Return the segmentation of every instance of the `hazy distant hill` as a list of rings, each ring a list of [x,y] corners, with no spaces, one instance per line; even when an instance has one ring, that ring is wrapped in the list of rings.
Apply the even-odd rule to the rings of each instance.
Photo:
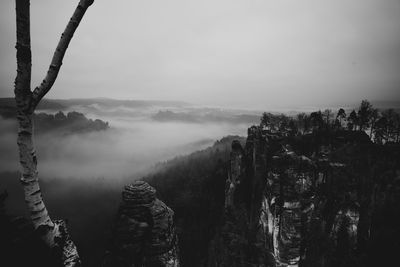
[[[15,102],[14,98],[0,98],[0,115],[5,118],[11,118],[15,117],[16,111]],[[39,104],[37,108],[39,110],[49,109],[52,110],[65,110],[67,106],[62,104],[55,100],[51,100],[43,99]]]
[[[166,101],[144,100],[120,100],[105,98],[89,98],[87,99],[44,99],[38,104],[37,110],[64,110],[71,107],[76,106],[87,106],[98,105],[106,108],[122,106],[133,108],[149,107],[154,106],[163,106],[182,107],[190,105],[184,102],[178,101]],[[11,113],[15,111],[15,102],[14,98],[0,98],[0,112],[5,113]]]
[[[54,115],[41,112],[34,114],[35,128],[35,133],[43,133],[56,130],[60,133],[80,133],[85,132],[105,130],[109,128],[109,123],[95,118],[95,120],[87,118],[84,114],[73,111],[64,114],[61,110],[65,110],[67,106],[56,101],[52,100],[43,100],[39,105],[38,110],[49,110],[60,111]],[[14,98],[0,98],[0,117],[10,121],[14,121],[16,114],[16,110]],[[8,123],[7,125],[2,127],[2,131],[15,131],[16,125]]]
[[[123,106],[135,108],[141,107],[156,106],[174,106],[179,107],[186,106],[189,104],[184,102],[178,101],[167,101],[145,100],[121,100],[105,98],[94,98],[90,99],[67,99],[63,100],[57,99],[52,99],[51,101],[65,106],[82,105],[87,106],[91,105],[96,104],[107,107]]]
[[[253,124],[258,123],[260,119],[260,115],[244,114],[233,114],[229,111],[209,110],[206,112],[193,111],[189,112],[175,112],[168,110],[164,111],[160,111],[152,116],[154,120],[163,122],[174,121],[186,122],[197,123],[212,122],[216,123],[220,122],[239,123]]]

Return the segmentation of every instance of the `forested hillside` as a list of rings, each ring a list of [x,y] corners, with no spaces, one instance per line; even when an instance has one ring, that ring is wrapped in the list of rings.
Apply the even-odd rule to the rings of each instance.
[[[207,258],[208,249],[208,245],[215,233],[217,227],[221,222],[223,213],[225,182],[227,177],[228,163],[231,147],[231,141],[236,140],[246,141],[244,137],[234,136],[229,136],[223,138],[207,149],[193,153],[187,156],[179,157],[157,165],[154,173],[144,178],[148,182],[157,189],[158,197],[174,210],[177,229],[178,233],[181,262],[183,266],[197,266]]]

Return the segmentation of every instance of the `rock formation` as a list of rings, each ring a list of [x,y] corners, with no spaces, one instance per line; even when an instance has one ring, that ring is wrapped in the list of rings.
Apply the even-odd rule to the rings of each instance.
[[[354,138],[346,132],[331,133],[328,137],[315,134],[295,138],[278,132],[274,132],[253,126],[249,128],[247,141],[244,148],[237,142],[232,143],[230,166],[225,195],[225,210],[224,223],[212,243],[210,257],[208,266],[345,266],[366,266],[365,258],[366,248],[372,230],[371,222],[379,209],[377,202],[382,203],[384,195],[392,195],[392,201],[386,197],[386,202],[399,200],[400,186],[395,187],[396,177],[392,170],[400,169],[394,162],[390,163],[391,173],[384,176],[377,171],[375,180],[369,179],[365,166],[356,166],[365,160],[371,160],[372,151],[362,152],[357,150],[372,146],[360,132],[360,138]],[[373,187],[382,193],[373,195]],[[388,192],[390,187],[395,193],[397,197]],[[387,187],[388,180],[393,186]]]
[[[136,181],[125,187],[122,196],[122,202],[119,209],[114,229],[110,247],[106,254],[104,266],[127,266],[140,267],[144,266],[149,267],[155,266],[166,267],[178,267],[179,263],[177,249],[177,236],[175,230],[173,219],[174,212],[155,196],[156,190],[144,181]]]

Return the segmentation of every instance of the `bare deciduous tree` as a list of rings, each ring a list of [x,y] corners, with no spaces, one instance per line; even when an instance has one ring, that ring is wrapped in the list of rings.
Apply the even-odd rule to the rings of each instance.
[[[79,266],[80,262],[76,247],[70,238],[66,230],[66,226],[64,221],[55,221],[51,220],[43,200],[38,180],[37,161],[33,139],[33,114],[36,107],[40,101],[51,88],[55,81],[59,72],[66,50],[79,24],[87,9],[93,2],[93,0],[81,0],[75,10],[63,33],[55,51],[48,71],[42,83],[32,91],[31,88],[31,54],[30,31],[30,0],[16,0],[16,9],[17,41],[16,45],[17,55],[17,75],[15,81],[15,97],[17,109],[18,131],[18,137],[17,141],[22,172],[21,183],[23,187],[25,196],[25,201],[28,207],[33,225],[36,231],[47,245],[58,253],[65,267],[66,266]]]

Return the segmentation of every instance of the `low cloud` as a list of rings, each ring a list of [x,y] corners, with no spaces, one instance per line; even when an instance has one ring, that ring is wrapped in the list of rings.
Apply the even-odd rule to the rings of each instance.
[[[35,142],[37,150],[39,172],[41,177],[69,177],[92,178],[103,177],[113,179],[117,179],[143,173],[157,162],[204,148],[226,135],[231,134],[245,134],[248,125],[243,124],[221,123],[196,123],[174,122],[161,122],[152,120],[150,116],[134,117],[130,118],[126,116],[122,117],[107,116],[105,120],[109,121],[111,129],[86,133],[68,134],[63,134],[56,131],[35,136]],[[16,141],[16,133],[17,129],[15,121],[2,119],[0,123],[2,130],[0,137],[0,145],[2,152],[0,158],[0,172],[18,170],[18,157]]]

